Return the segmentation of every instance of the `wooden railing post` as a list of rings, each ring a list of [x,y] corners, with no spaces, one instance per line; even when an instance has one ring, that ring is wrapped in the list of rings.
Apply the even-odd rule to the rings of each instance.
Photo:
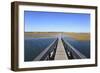
[[[62,41],[67,54],[70,60],[71,59],[83,59],[87,57],[85,56],[80,52],[76,49],[69,43],[66,41],[66,43],[62,37]]]
[[[45,49],[34,59],[34,61],[47,60],[53,60],[55,55],[56,50],[58,41],[58,38],[55,40]],[[53,52],[54,52],[54,53],[53,54]]]

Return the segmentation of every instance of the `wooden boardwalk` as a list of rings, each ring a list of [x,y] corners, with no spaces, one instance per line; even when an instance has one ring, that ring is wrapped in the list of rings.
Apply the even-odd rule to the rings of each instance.
[[[68,58],[63,45],[61,38],[61,34],[59,34],[58,40],[58,44],[55,57],[55,60],[67,60]]]

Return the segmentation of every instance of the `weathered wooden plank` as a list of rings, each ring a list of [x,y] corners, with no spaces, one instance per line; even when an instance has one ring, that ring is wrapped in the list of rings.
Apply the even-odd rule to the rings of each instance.
[[[68,59],[67,55],[64,48],[61,38],[61,33],[58,38],[58,44],[55,57],[55,60],[64,60]]]

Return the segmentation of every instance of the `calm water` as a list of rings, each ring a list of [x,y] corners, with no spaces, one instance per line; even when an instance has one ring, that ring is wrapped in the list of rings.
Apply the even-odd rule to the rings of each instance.
[[[75,48],[84,55],[88,58],[90,58],[90,40],[84,41],[80,41],[67,37],[65,37],[63,38],[65,42],[67,41],[68,42]]]
[[[24,41],[24,48],[25,46],[24,50],[25,48],[24,53],[24,61],[33,61],[36,56],[40,54],[43,50],[51,44],[56,38],[32,38],[28,39],[30,38],[25,38]]]

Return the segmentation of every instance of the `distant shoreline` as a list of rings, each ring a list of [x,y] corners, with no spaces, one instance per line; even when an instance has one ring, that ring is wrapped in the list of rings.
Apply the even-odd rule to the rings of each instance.
[[[69,36],[74,39],[77,40],[90,40],[90,33],[83,33],[69,32],[24,32],[24,37],[27,38],[57,38],[59,34],[60,34],[65,37],[68,36]]]

